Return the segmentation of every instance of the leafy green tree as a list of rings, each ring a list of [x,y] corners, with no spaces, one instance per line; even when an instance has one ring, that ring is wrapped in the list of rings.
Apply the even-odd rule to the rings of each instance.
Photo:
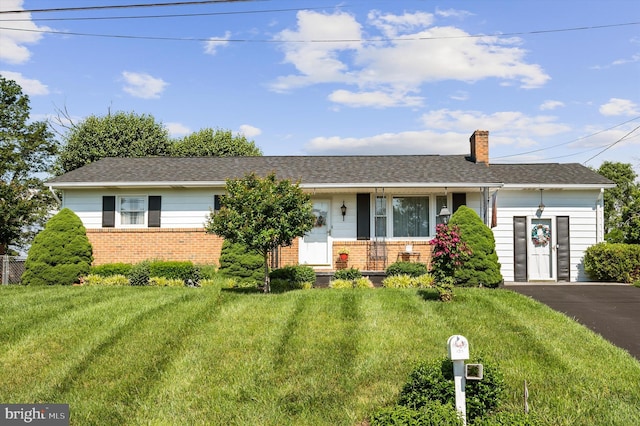
[[[133,157],[164,156],[168,154],[170,146],[168,131],[150,115],[138,115],[134,113],[118,112],[101,117],[92,115],[76,125],[72,125],[64,137],[65,143],[61,150],[57,163],[57,173],[62,174],[73,170],[106,157]]]
[[[47,222],[44,229],[37,234],[29,250],[27,259],[25,263],[25,271],[20,279],[23,285],[70,285],[78,281],[80,277],[88,274],[93,260],[92,247],[86,235],[86,230],[78,216],[68,208],[64,208]]]
[[[598,173],[616,183],[616,187],[607,189],[604,194],[605,238],[608,242],[617,243],[640,243],[640,183],[636,182],[637,176],[630,163],[610,162],[606,161],[597,169]]]
[[[298,184],[293,184],[288,180],[276,180],[275,172],[261,179],[254,172],[240,179],[227,179],[226,184],[226,195],[221,197],[221,210],[211,214],[206,223],[206,230],[236,243],[243,243],[248,249],[257,251],[263,257],[264,277],[264,292],[270,292],[268,254],[277,247],[291,245],[294,239],[302,236],[312,228],[315,222],[310,196],[302,191]]]
[[[474,286],[497,287],[503,280],[500,270],[500,265],[495,247],[495,239],[493,233],[489,227],[485,225],[474,210],[466,206],[461,206],[452,216],[449,225],[458,227],[461,239],[466,243],[472,253],[465,263],[463,268],[456,269],[455,274],[455,278],[457,283],[464,286]]]
[[[196,156],[204,157],[209,156],[220,157],[243,156],[261,156],[262,152],[253,141],[247,140],[245,136],[233,136],[232,132],[228,130],[206,128],[186,136],[182,139],[173,143],[170,152],[172,156],[179,156],[183,157]]]
[[[29,97],[23,94],[20,86],[13,81],[0,77],[0,254],[6,253],[10,246],[23,247],[30,241],[36,229],[44,223],[53,201],[51,194],[43,184],[43,174],[49,172],[58,147],[46,122],[36,122],[28,123],[30,110]]]

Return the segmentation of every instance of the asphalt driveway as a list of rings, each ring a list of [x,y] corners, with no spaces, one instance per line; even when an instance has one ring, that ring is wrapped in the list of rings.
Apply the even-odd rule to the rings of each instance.
[[[529,296],[574,319],[602,336],[614,344],[628,351],[631,355],[640,360],[640,289],[629,285],[608,285],[552,284],[548,285],[532,284],[506,284],[507,289]]]

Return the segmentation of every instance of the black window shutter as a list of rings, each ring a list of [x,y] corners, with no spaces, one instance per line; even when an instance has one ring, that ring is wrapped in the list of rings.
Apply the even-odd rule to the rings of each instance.
[[[526,227],[526,217],[513,217],[514,251],[514,280],[517,282],[527,282],[527,241],[528,235]]]
[[[221,195],[214,195],[214,206],[213,210],[216,212],[220,210],[221,209],[220,196]]]
[[[455,213],[460,206],[465,205],[466,205],[466,193],[452,193],[452,213]]]
[[[161,196],[148,196],[148,207],[149,205],[148,214],[148,227],[160,227],[161,205]]]
[[[370,193],[361,193],[357,195],[357,240],[370,240]]]
[[[115,196],[102,196],[102,227],[115,227]]]
[[[557,238],[556,252],[557,256],[557,277],[558,281],[570,282],[570,231],[569,227],[570,225],[569,216],[558,216],[556,219],[557,224],[556,228]]]

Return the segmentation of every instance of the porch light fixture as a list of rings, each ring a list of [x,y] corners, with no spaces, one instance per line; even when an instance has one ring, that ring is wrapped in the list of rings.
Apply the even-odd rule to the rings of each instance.
[[[540,189],[540,203],[538,207],[538,208],[541,214],[544,211],[545,207],[545,206],[543,202],[543,189]]]
[[[442,207],[440,211],[438,216],[442,217],[444,225],[445,224],[447,224],[450,216],[451,216],[451,212],[449,210],[446,205],[446,202],[448,193],[448,189],[449,188],[445,187],[445,203]]]
[[[345,220],[346,212],[347,212],[347,208],[343,200],[342,206],[340,208],[343,219],[343,221]]]
[[[450,215],[451,217],[451,213],[445,204],[441,209],[439,213],[439,216],[443,218],[443,222],[447,225]]]

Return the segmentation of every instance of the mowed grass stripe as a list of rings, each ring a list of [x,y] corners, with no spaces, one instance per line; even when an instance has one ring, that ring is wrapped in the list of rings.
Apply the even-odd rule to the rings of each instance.
[[[148,397],[160,383],[174,357],[183,350],[183,345],[190,334],[197,331],[200,324],[205,320],[207,311],[214,310],[218,299],[215,292],[193,289],[163,289],[168,293],[167,302],[155,308],[149,309],[129,322],[126,331],[116,333],[109,343],[93,354],[91,362],[86,364],[57,397],[77,408],[77,414],[73,419],[75,424],[89,425],[112,424],[131,424],[131,419],[135,419],[135,413],[146,404]]]
[[[629,389],[640,389],[637,378],[640,373],[640,364],[632,358],[625,355],[624,351],[610,344],[604,339],[568,317],[532,300],[508,291],[498,292],[499,298],[474,289],[474,299],[491,308],[474,311],[486,313],[488,318],[502,318],[494,328],[508,338],[499,339],[502,344],[493,343],[489,351],[498,354],[508,383],[519,385],[527,380],[531,406],[537,408],[537,414],[548,424],[567,425],[578,424],[598,412],[611,412],[611,424],[625,424],[615,419],[640,418],[640,401],[637,396],[630,398]],[[602,362],[606,367],[606,374],[594,374],[593,365]],[[558,411],[572,414],[561,422],[557,418]],[[511,392],[522,393],[522,387],[511,386]],[[620,376],[622,380],[611,381],[610,376]],[[593,400],[587,404],[575,404],[586,399]],[[624,361],[615,362],[621,355]],[[585,335],[590,336],[586,345]],[[514,404],[513,409],[519,408],[519,404]],[[569,376],[571,383],[566,382]]]
[[[6,345],[0,359],[0,370],[10,372],[0,377],[0,400],[10,402],[51,402],[60,401],[55,391],[67,380],[67,376],[92,357],[95,350],[112,338],[113,334],[124,328],[128,327],[147,312],[172,302],[172,298],[166,292],[159,298],[158,289],[143,290],[127,288],[70,288],[64,290],[69,298],[81,298],[84,293],[98,297],[97,302],[92,303],[78,304],[72,309],[68,309],[68,303],[63,299],[51,303],[59,309],[44,326],[36,327],[37,333],[30,331],[23,336]],[[182,295],[176,294],[173,299],[179,299]],[[10,388],[10,393],[3,393]]]
[[[640,424],[640,363],[575,322],[538,303],[507,290],[457,289],[454,303],[437,303],[435,291],[390,289],[294,291],[282,294],[246,294],[212,289],[128,288],[114,289],[102,288],[85,291],[120,291],[126,306],[113,303],[113,317],[131,317],[113,331],[91,314],[106,316],[104,309],[72,310],[87,323],[100,325],[96,336],[85,326],[65,328],[80,349],[89,337],[87,357],[77,356],[73,347],[62,353],[70,358],[69,366],[57,361],[67,374],[32,392],[5,379],[0,385],[0,394],[12,396],[15,389],[21,402],[46,394],[72,406],[72,424],[175,425],[179,424],[272,425],[360,425],[374,409],[393,403],[415,362],[446,356],[446,339],[453,334],[464,334],[470,341],[472,356],[483,353],[498,363],[508,385],[506,407],[516,412],[522,409],[522,381],[529,382],[529,405],[544,425]],[[49,348],[51,338],[60,339],[56,334],[37,335],[28,333],[46,356],[61,360],[63,355]],[[38,368],[8,361],[0,354],[2,373],[18,366],[37,377]],[[59,288],[58,293],[75,294],[76,289]]]
[[[60,292],[52,287],[40,287],[29,293],[21,292],[14,286],[9,287],[0,287],[0,344],[18,339],[23,338],[29,333],[39,334],[43,328],[48,328],[51,321],[55,322],[57,318],[65,315],[76,308],[88,305],[117,296],[116,293],[109,294],[91,291],[84,291],[84,289],[69,289],[70,292]]]
[[[148,403],[136,416],[137,421],[131,424],[186,424],[184,419],[189,419],[189,424],[268,424],[273,413],[269,411],[271,386],[265,378],[271,373],[270,357],[274,349],[280,342],[281,331],[287,327],[287,318],[295,309],[298,297],[290,297],[292,293],[283,295],[239,294],[223,291],[220,297],[221,301],[212,321],[204,322],[200,328],[186,339],[182,353],[173,360],[161,384],[149,398]]]

